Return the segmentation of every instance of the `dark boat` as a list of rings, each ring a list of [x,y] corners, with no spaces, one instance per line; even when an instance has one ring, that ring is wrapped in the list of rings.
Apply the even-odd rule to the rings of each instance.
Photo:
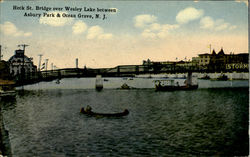
[[[125,82],[121,87],[121,89],[130,89],[130,88]]]
[[[216,79],[220,81],[224,81],[228,80],[228,78],[225,74],[223,74]]]
[[[168,91],[183,90],[193,90],[198,89],[198,85],[192,85],[178,86],[162,86],[161,84],[157,84],[156,86],[155,84],[156,90],[157,91]]]
[[[0,78],[0,98],[3,97],[15,96],[16,95],[15,88],[15,82],[10,80],[1,80]]]
[[[210,76],[208,75],[206,75],[200,78],[201,79],[207,80],[210,79]]]
[[[80,112],[87,115],[91,116],[102,117],[120,117],[125,116],[129,114],[129,112],[126,108],[123,112],[117,113],[100,113],[92,112],[91,109],[86,111],[84,108],[83,109],[82,107]]]

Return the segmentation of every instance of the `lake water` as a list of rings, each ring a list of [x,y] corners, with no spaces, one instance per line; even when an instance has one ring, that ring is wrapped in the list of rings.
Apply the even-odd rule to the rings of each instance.
[[[249,95],[248,88],[204,88],[209,84],[224,86],[235,84],[233,86],[241,87],[248,85],[248,81],[229,81],[201,82],[203,87],[193,91],[155,92],[150,83],[153,80],[145,79],[146,82],[135,82],[135,80],[113,79],[109,77],[109,81],[104,82],[104,89],[100,92],[94,91],[94,79],[63,79],[59,85],[53,82],[40,83],[36,85],[24,86],[24,92],[19,91],[15,98],[11,100],[1,99],[2,112],[5,127],[8,132],[13,156],[38,156],[40,157],[55,156],[125,156],[209,156],[220,155],[225,156],[238,155],[248,155],[248,113]],[[108,113],[120,112],[127,108],[130,112],[128,116],[117,118],[96,118],[80,114],[80,108],[88,105],[92,106],[92,111]],[[125,90],[117,89],[123,82],[127,82],[130,86],[134,85],[139,89]]]

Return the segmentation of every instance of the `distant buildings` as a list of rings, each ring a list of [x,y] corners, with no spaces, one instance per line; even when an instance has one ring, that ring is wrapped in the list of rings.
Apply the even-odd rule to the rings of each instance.
[[[226,54],[225,55],[223,48],[221,48],[221,50],[216,54],[215,50],[213,50],[211,54],[206,53],[197,55],[200,57],[196,58],[192,58],[194,59],[193,61],[199,64],[198,65],[198,66],[209,70],[210,71],[216,71],[214,72],[221,71],[244,71],[248,70],[248,65],[249,55],[248,53],[232,54],[234,53]]]
[[[192,69],[196,71],[207,72],[234,72],[232,71],[241,72],[247,72],[249,71],[248,62],[249,58],[249,54],[247,53],[233,54],[234,53],[226,54],[225,55],[223,48],[217,53],[216,53],[214,49],[211,54],[206,53],[202,54],[199,54],[198,57],[194,57],[193,56],[192,61],[182,61],[184,60],[178,61],[166,61],[158,62],[150,61],[149,59],[143,61],[143,65],[149,68],[153,68],[162,71],[167,71],[172,70],[174,71],[180,69]]]
[[[10,73],[14,76],[20,74],[21,74],[22,70],[23,67],[24,69],[24,73],[36,72],[37,70],[37,65],[36,67],[33,63],[33,59],[28,57],[24,55],[24,50],[18,49],[20,50],[15,50],[15,54],[7,61],[10,63]]]

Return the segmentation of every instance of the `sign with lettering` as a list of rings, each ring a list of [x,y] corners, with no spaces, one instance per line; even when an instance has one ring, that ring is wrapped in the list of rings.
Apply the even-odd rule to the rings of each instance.
[[[249,65],[248,64],[238,63],[233,63],[231,64],[226,64],[226,69],[230,70],[231,69],[249,69]]]

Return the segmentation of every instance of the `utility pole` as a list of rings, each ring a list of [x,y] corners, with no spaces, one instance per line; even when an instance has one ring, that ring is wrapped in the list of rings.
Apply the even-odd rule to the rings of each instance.
[[[24,70],[24,66],[25,60],[24,62],[25,56],[25,47],[29,46],[30,45],[22,44],[17,46],[20,47],[22,46],[23,48],[23,61],[22,72],[25,72]],[[23,74],[24,74],[25,73],[23,73]]]
[[[48,76],[47,71],[48,63],[48,59],[45,59],[45,63],[46,61],[45,66],[46,73],[46,77],[47,79],[47,74]]]
[[[24,80],[25,72],[24,66],[25,60],[24,62],[25,56],[25,47],[30,46],[25,44],[21,44],[17,46],[20,47],[22,46],[23,48],[23,62],[21,72],[22,80],[24,84]],[[22,87],[23,87],[23,86],[22,85]]]
[[[211,54],[211,44],[209,44],[210,52],[209,54]]]
[[[48,60],[50,59],[45,59],[45,63],[46,61],[45,66],[45,70],[47,71],[48,64]]]
[[[76,58],[76,68],[78,68],[78,58]]]
[[[51,63],[51,70],[53,70],[53,63]]]
[[[2,53],[1,52],[2,46],[0,44],[0,62],[2,59],[1,60],[2,57]]]
[[[42,70],[41,69],[40,65],[41,67],[41,60],[43,55],[41,54],[37,55],[39,56],[39,64],[38,71]]]

